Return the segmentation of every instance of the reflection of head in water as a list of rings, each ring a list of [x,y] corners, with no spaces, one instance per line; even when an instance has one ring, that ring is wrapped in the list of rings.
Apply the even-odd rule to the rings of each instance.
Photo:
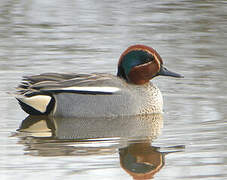
[[[145,143],[137,143],[131,144],[127,147],[119,150],[120,156],[120,163],[123,169],[135,179],[149,179],[153,177],[155,173],[157,173],[164,165],[164,153],[159,152],[156,147],[152,147],[149,142]]]

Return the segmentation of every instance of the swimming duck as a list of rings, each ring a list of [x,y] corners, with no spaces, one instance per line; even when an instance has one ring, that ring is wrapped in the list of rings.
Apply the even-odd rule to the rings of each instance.
[[[46,115],[58,117],[100,117],[123,116],[157,113],[162,113],[163,107],[163,99],[160,90],[149,81],[153,78],[160,75],[164,76],[183,77],[182,75],[169,71],[163,65],[163,61],[161,57],[153,48],[143,45],[133,45],[124,51],[120,57],[118,64],[117,76],[103,73],[81,74],[71,73],[73,74],[47,73],[31,76],[25,76],[17,89],[17,93],[16,97],[22,109],[29,114],[34,115]]]

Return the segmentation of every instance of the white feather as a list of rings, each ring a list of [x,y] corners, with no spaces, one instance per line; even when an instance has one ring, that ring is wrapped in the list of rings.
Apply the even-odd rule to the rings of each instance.
[[[68,87],[60,89],[63,90],[78,91],[84,91],[97,92],[112,93],[116,93],[114,92],[120,91],[120,89],[116,87],[107,87],[109,86],[103,87],[93,87],[86,86],[82,87]]]

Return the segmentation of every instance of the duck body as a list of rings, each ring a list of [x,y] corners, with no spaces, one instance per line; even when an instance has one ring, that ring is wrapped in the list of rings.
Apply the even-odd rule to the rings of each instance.
[[[61,116],[63,115],[69,117],[98,117],[103,116],[107,117],[114,116],[125,116],[143,114],[158,113],[162,113],[163,106],[162,97],[160,90],[152,84],[150,83],[143,86],[135,85],[130,85],[125,82],[121,79],[115,76],[106,74],[100,75],[110,80],[104,84],[106,85],[108,84],[117,88],[116,92],[104,94],[83,94],[67,93],[58,93],[53,95],[56,101],[56,105],[52,115],[57,116]],[[73,104],[73,106],[70,105]]]
[[[37,115],[47,114],[52,116],[63,117],[85,117],[118,116],[124,116],[140,114],[161,113],[163,105],[162,96],[159,89],[151,83],[149,83],[142,85],[129,84],[122,79],[116,76],[102,73],[90,74],[70,74],[70,79],[67,79],[69,74],[48,73],[34,76],[27,77],[26,82],[30,82],[29,89],[26,93],[25,97],[19,98],[18,99],[22,107],[27,113]],[[39,105],[35,106],[33,100],[35,98]],[[44,106],[38,106],[42,104]]]
[[[181,77],[179,74],[173,73],[162,68],[162,60],[155,50],[146,46],[140,45],[130,46],[121,56],[118,65],[118,71],[117,76],[103,73],[83,74],[71,74],[49,73],[25,77],[22,82],[18,87],[18,92],[16,97],[23,110],[29,114],[34,115],[46,115],[60,117],[100,117],[123,116],[157,113],[162,113],[163,105],[163,101],[161,93],[159,89],[149,81],[149,80],[158,75],[167,75],[177,77]]]

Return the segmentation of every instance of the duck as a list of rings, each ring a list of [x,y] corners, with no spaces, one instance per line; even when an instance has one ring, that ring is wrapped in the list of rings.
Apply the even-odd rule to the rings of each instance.
[[[129,116],[134,115],[143,115],[157,113],[163,113],[163,98],[161,92],[158,87],[151,82],[152,79],[158,76],[169,76],[178,78],[182,78],[182,75],[169,70],[163,65],[163,61],[160,55],[151,47],[144,45],[137,44],[129,47],[122,53],[119,59],[117,73],[116,75],[105,73],[92,73],[88,74],[70,73],[45,73],[37,75],[28,76],[24,76],[21,83],[18,85],[15,98],[18,100],[19,104],[24,111],[31,115],[43,115],[57,117],[78,117],[82,118],[103,117]]]

